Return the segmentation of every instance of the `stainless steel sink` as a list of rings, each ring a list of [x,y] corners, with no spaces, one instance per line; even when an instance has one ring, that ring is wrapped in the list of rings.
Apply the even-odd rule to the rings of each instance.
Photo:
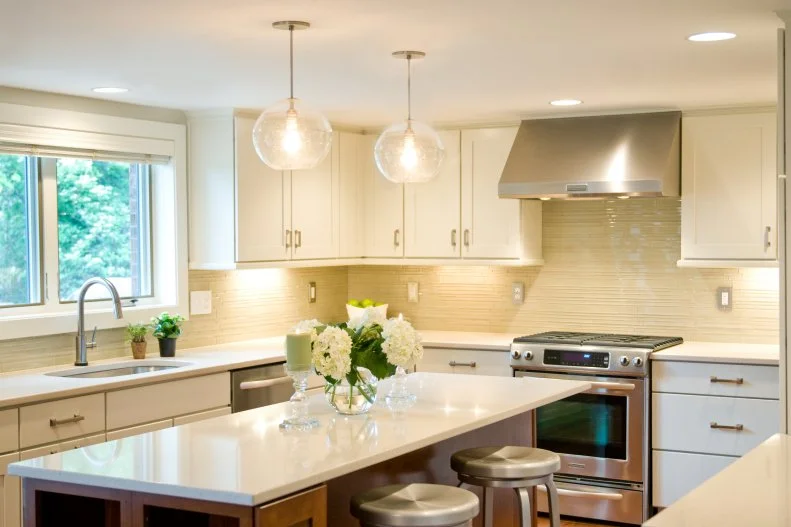
[[[191,363],[187,362],[156,360],[141,360],[113,364],[84,367],[77,367],[66,370],[45,373],[49,376],[75,378],[98,378],[117,377],[143,374],[179,368],[191,365]]]

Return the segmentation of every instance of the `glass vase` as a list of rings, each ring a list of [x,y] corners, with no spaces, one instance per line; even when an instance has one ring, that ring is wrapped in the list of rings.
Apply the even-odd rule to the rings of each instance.
[[[378,380],[368,369],[359,367],[353,370],[353,372],[345,378],[335,383],[327,384],[325,390],[327,400],[330,404],[339,414],[348,415],[355,415],[367,413],[376,401]],[[350,383],[348,377],[353,377],[354,383]]]
[[[398,366],[391,383],[390,389],[385,399],[386,405],[392,409],[403,409],[411,407],[416,402],[416,395],[410,392],[407,386],[407,373],[404,367]]]

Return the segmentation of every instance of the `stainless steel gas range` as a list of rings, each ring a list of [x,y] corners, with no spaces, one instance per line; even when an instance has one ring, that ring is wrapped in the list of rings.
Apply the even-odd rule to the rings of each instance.
[[[593,386],[588,391],[537,409],[534,424],[536,446],[558,453],[563,461],[556,480],[560,496],[562,514],[638,525],[648,519],[650,503],[649,483],[650,457],[650,352],[683,343],[682,338],[647,336],[565,332],[548,332],[514,339],[511,348],[511,365],[514,376],[588,380]],[[539,492],[539,509],[546,511],[546,496]]]

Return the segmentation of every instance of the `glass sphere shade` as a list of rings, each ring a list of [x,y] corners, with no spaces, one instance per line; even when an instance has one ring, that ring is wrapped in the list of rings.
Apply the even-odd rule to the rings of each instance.
[[[255,122],[252,139],[257,154],[265,164],[276,170],[297,170],[314,168],[326,157],[330,150],[332,138],[332,129],[327,119],[320,113],[311,109],[298,99],[284,99],[265,109]]]
[[[445,155],[445,149],[439,136],[435,130],[426,124],[416,121],[406,121],[389,126],[379,137],[374,148],[375,159],[378,169],[386,179],[396,183],[413,183],[426,182],[437,176]]]

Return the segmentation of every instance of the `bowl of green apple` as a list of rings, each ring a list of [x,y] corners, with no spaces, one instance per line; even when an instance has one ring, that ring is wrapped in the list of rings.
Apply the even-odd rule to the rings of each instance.
[[[349,300],[346,305],[348,315],[350,320],[351,320],[362,315],[366,308],[373,308],[378,311],[379,311],[383,318],[387,316],[388,304],[373,301],[369,297],[361,301],[354,299]]]

